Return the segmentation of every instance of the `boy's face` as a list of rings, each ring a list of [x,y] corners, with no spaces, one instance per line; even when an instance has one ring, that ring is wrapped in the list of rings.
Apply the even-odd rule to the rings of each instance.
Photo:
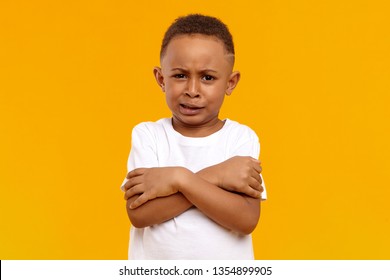
[[[240,74],[237,72],[232,73],[233,61],[232,56],[226,53],[223,43],[215,37],[197,34],[195,35],[182,35],[174,38],[169,44],[164,55],[161,60],[161,69],[157,67],[153,70],[157,81],[166,95],[166,102],[173,115],[173,124],[176,130],[188,136],[194,135],[193,131],[197,131],[197,135],[203,135],[198,130],[211,133],[221,128],[223,124],[218,115],[224,99],[225,94],[230,95],[239,80]]]

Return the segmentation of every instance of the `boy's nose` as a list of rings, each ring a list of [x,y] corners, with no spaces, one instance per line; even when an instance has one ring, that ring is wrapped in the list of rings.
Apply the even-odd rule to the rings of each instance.
[[[194,79],[190,79],[188,82],[187,90],[186,91],[186,95],[192,98],[199,97],[199,86],[198,82]]]

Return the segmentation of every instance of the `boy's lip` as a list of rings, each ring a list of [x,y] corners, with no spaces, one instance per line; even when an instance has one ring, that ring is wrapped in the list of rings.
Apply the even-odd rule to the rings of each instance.
[[[197,105],[189,103],[180,103],[180,111],[182,114],[189,115],[196,115],[200,110],[204,108],[204,107]]]
[[[181,106],[193,109],[199,109],[203,108],[203,106],[195,105],[197,104],[185,103],[180,103],[180,107]]]

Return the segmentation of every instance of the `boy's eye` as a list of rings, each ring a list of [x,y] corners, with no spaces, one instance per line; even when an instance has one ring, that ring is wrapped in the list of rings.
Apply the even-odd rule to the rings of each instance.
[[[184,79],[186,77],[185,74],[176,74],[175,73],[174,78],[180,79]]]
[[[203,80],[210,81],[214,80],[214,77],[209,75],[205,75],[203,78]]]

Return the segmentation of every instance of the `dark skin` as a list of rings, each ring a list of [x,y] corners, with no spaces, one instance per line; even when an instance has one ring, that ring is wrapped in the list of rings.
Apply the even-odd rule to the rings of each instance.
[[[224,162],[207,168],[195,174],[185,168],[179,167],[155,168],[140,168],[128,173],[128,181],[124,186],[126,191],[125,196],[127,203],[128,214],[134,226],[139,227],[149,226],[163,222],[177,216],[193,206],[197,207],[201,211],[223,227],[233,230],[242,234],[250,234],[256,226],[260,215],[260,197],[262,190],[260,173],[261,169],[259,161],[249,157],[234,157]],[[207,192],[207,197],[203,194]]]
[[[260,173],[261,169],[260,162],[250,157],[234,157],[219,164],[203,169],[196,174],[183,167],[140,168],[129,172],[127,176],[128,180],[124,186],[128,215],[133,225],[137,227],[144,227],[161,223],[179,215],[191,207],[196,207],[215,222],[224,227],[242,234],[250,234],[257,225],[260,215],[260,199],[262,190]],[[223,122],[218,116],[225,95],[230,95],[240,79],[240,72],[232,72],[232,56],[226,53],[223,43],[214,37],[202,35],[184,35],[173,39],[169,44],[161,62],[162,68],[155,67],[154,72],[156,80],[165,93],[168,106],[173,114],[172,123],[175,130],[185,136],[192,137],[205,137],[223,128]]]

